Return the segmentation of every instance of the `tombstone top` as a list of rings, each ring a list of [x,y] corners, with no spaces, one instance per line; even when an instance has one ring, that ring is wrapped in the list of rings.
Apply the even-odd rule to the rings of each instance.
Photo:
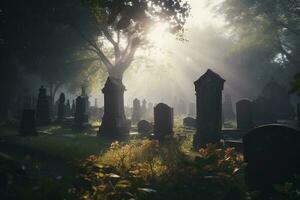
[[[250,103],[252,102],[251,99],[243,98],[245,99],[241,99],[236,103],[238,104],[247,102],[245,103],[247,103],[251,102]]]
[[[59,99],[60,102],[63,103],[65,102],[65,94],[63,93],[61,93]]]
[[[154,109],[157,110],[155,109],[164,110],[168,110],[172,108],[170,107],[166,104],[162,103],[160,103],[156,105]]]
[[[195,89],[198,90],[204,82],[209,82],[213,81],[218,84],[221,85],[221,89],[223,89],[223,85],[225,81],[221,76],[210,69],[208,69],[205,74],[202,75],[199,79],[194,82],[195,86]]]
[[[285,88],[285,87],[281,85],[273,78],[271,78],[271,81],[266,84],[261,92],[259,96],[264,98],[269,99],[275,98],[279,96],[288,96],[288,92]]]

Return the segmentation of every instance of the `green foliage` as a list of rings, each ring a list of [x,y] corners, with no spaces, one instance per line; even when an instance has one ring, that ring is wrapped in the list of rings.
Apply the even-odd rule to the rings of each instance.
[[[110,149],[101,156],[91,156],[82,162],[79,169],[81,173],[78,183],[82,199],[201,199],[221,199],[225,197],[233,191],[243,197],[245,193],[245,185],[243,181],[242,173],[244,166],[243,157],[232,148],[224,149],[219,149],[214,145],[209,145],[205,148],[199,151],[197,159],[193,160],[185,149],[190,142],[179,143],[175,140],[160,144],[154,140],[135,140],[128,143],[121,144],[117,142],[112,143]],[[85,187],[80,186],[85,185]]]
[[[94,0],[83,0],[83,2],[89,6],[92,12],[96,17],[99,23],[103,23],[113,27],[118,30],[124,30],[132,33],[133,27],[137,32],[142,33],[150,28],[149,24],[150,25],[154,22],[160,21],[167,22],[170,24],[172,31],[177,32],[180,30],[182,30],[188,16],[190,8],[188,3],[182,0],[169,0],[165,1],[159,0],[144,0],[140,1],[132,0],[100,0],[102,1]]]

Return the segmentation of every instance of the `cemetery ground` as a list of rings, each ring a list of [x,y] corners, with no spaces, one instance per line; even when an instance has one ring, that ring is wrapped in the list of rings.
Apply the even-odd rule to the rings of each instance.
[[[180,125],[181,119],[176,119],[174,131],[176,135],[175,139],[166,139],[163,143],[142,137],[134,136],[127,142],[117,142],[96,136],[97,129],[93,128],[83,131],[78,131],[54,125],[38,129],[40,136],[30,136],[26,137],[18,136],[18,129],[12,124],[2,125],[0,129],[0,185],[1,199],[133,199],[220,199],[224,200],[245,199],[255,199],[260,196],[260,192],[250,192],[244,182],[244,164],[242,155],[233,148],[218,147],[214,145],[209,145],[204,149],[197,151],[191,150],[193,129],[186,129]],[[296,191],[293,191],[292,182],[274,187],[274,199],[293,199]]]

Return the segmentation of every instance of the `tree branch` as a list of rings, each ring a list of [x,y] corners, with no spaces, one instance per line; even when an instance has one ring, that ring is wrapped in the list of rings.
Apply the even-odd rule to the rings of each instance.
[[[70,26],[73,27],[77,32],[84,40],[88,42],[88,43],[92,48],[92,49],[90,48],[88,49],[96,53],[105,66],[107,67],[108,71],[112,68],[113,68],[113,65],[112,64],[102,51],[98,46],[98,45],[91,40],[86,37],[78,28],[73,25]]]

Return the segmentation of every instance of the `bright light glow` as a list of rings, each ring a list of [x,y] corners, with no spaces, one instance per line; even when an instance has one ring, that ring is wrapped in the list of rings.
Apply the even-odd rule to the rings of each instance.
[[[170,33],[168,33],[168,24],[166,23],[158,23],[154,25],[152,29],[148,35],[148,39],[154,46],[159,47],[163,47],[166,43],[167,40],[170,35]]]

